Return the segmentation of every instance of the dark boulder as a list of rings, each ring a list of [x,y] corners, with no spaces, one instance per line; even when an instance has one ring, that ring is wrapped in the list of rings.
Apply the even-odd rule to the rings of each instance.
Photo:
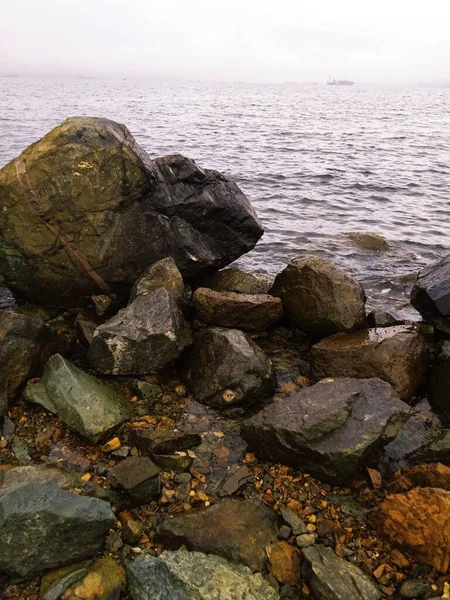
[[[420,271],[411,293],[411,303],[419,312],[426,321],[434,325],[438,328],[450,334],[450,254],[436,263]]]
[[[156,262],[147,267],[133,285],[130,295],[130,303],[134,301],[137,296],[147,294],[153,290],[160,288],[165,288],[172,292],[175,298],[179,301],[185,298],[185,285],[181,274],[173,258],[167,257]]]
[[[362,326],[365,319],[365,293],[360,284],[333,264],[325,259],[310,256],[303,258],[297,258],[290,262],[284,270],[278,274],[269,294],[282,298],[285,315],[298,327],[305,332],[321,335],[331,334],[343,331],[351,331]]]
[[[153,373],[176,359],[191,340],[189,330],[174,297],[171,292],[163,288],[158,288],[145,295],[138,296],[134,301],[106,323],[97,328],[89,349],[88,358],[93,369],[103,374],[126,375],[133,374],[137,375]]]
[[[247,405],[273,393],[276,384],[273,366],[270,360],[260,348],[243,332],[235,329],[216,328],[206,328],[195,335],[193,345],[184,358],[183,369],[183,376],[195,399],[204,404],[219,407],[225,407],[235,405]]]
[[[116,485],[117,485],[131,496],[137,503],[149,503],[153,496],[159,495],[160,489],[160,483],[159,478],[160,468],[153,463],[148,457],[129,457],[117,465],[112,471],[112,478]]]
[[[200,169],[193,161],[178,154],[153,160],[139,147],[126,127],[104,118],[74,117],[66,120],[0,170],[0,195],[2,199],[0,218],[0,271],[8,286],[23,297],[46,304],[77,304],[95,294],[117,294],[126,297],[135,281],[148,265],[171,255],[184,276],[193,277],[225,266],[254,247],[264,231],[251,205],[238,186],[216,171]]]
[[[393,439],[409,415],[410,408],[399,399],[390,385],[378,379],[355,379],[343,378],[334,380],[324,380],[311,387],[303,389],[270,405],[245,422],[242,433],[251,448],[266,460],[293,466],[332,483],[344,482],[373,457],[379,449]]]

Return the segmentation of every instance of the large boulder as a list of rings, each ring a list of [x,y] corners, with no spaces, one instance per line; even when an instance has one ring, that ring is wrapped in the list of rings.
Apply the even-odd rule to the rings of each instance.
[[[185,347],[191,342],[190,333],[182,314],[172,293],[166,289],[159,288],[137,297],[134,301],[106,323],[97,328],[89,349],[88,358],[93,369],[103,374],[126,375],[150,374],[160,369],[177,358]]]
[[[280,299],[266,294],[246,294],[231,292],[220,292],[207,288],[198,288],[193,294],[193,302],[199,317],[203,322],[212,325],[241,329],[247,331],[265,331],[281,319],[282,313],[282,303]]]
[[[359,567],[344,560],[336,555],[333,550],[321,545],[314,545],[303,550],[303,569],[305,581],[312,593],[313,597],[319,600],[380,600],[383,596],[373,581],[363,573]]]
[[[312,347],[310,358],[311,366],[314,374],[318,379],[329,377],[347,377],[366,378],[377,377],[390,383],[403,400],[409,401],[417,390],[419,384],[423,382],[428,364],[428,349],[425,341],[419,333],[407,325],[394,327],[367,329],[347,334],[343,333],[336,334],[321,341]]]
[[[175,552],[166,551],[156,558],[146,555],[138,558],[127,567],[127,578],[129,591],[133,600],[269,600],[277,600],[279,596],[260,574],[253,574],[247,567],[230,563],[221,557],[194,552],[179,551]]]
[[[248,500],[226,499],[214,505],[172,517],[168,516],[161,525],[159,533],[165,547],[172,549],[177,549],[184,545],[191,550],[219,555],[233,562],[244,564],[253,571],[262,571],[266,566],[267,562],[266,547],[274,543],[277,539],[277,517],[274,511],[258,501]]]
[[[378,509],[370,515],[372,522],[390,541],[406,550],[420,562],[430,565],[439,571],[446,573],[450,566],[450,491],[434,488],[417,487],[403,494],[395,494],[387,496]]]
[[[39,370],[43,366],[42,355],[52,336],[51,329],[40,319],[8,311],[0,311],[0,418],[6,413],[9,403],[30,377],[39,374]]]
[[[306,332],[321,335],[331,334],[343,331],[351,331],[362,326],[365,318],[365,294],[361,285],[333,264],[322,258],[310,256],[302,258],[297,258],[290,262],[284,270],[278,274],[270,293],[281,298],[286,315],[297,327]]]
[[[181,274],[173,258],[167,257],[148,266],[136,281],[133,286],[130,295],[130,303],[134,301],[137,296],[147,294],[153,290],[160,288],[165,288],[171,291],[178,301],[182,300],[185,295],[185,285]]]
[[[436,263],[420,271],[411,293],[411,304],[418,310],[425,320],[433,324],[440,329],[450,333],[450,254]]]
[[[171,255],[185,277],[191,277],[225,266],[253,247],[264,232],[251,205],[237,185],[215,171],[201,169],[191,160],[178,154],[153,160],[139,147],[126,127],[104,118],[74,117],[66,120],[0,170],[0,196],[3,202],[0,217],[0,272],[13,290],[24,297],[46,304],[75,304],[97,293],[127,295],[133,283],[149,264]]]
[[[244,437],[252,449],[269,461],[290,465],[333,483],[343,482],[355,474],[358,468],[374,458],[376,451],[395,437],[409,414],[410,408],[399,399],[390,385],[378,379],[357,379],[344,378],[333,380],[325,380],[271,404],[245,422],[242,432]]]
[[[0,572],[22,577],[36,574],[46,569],[54,568],[88,558],[96,553],[102,545],[109,530],[113,525],[115,520],[109,504],[101,500],[77,495],[61,489],[58,485],[28,483],[8,489],[0,495]]]
[[[56,415],[66,424],[94,444],[102,439],[109,431],[130,417],[131,413],[127,401],[119,391],[102,381],[79,369],[60,355],[56,354],[48,360],[42,379],[38,382],[31,383],[25,388],[24,395],[27,400],[40,405]]]
[[[273,393],[276,383],[274,371],[271,361],[259,347],[245,334],[240,330],[214,327],[202,330],[194,338],[194,343],[184,359],[183,376],[196,400],[205,404],[218,407],[225,407],[234,405],[249,404]]]

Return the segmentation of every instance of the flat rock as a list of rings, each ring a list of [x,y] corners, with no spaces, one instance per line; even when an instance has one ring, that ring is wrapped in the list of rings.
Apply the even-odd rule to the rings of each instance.
[[[403,494],[395,494],[387,496],[380,506],[371,516],[372,523],[392,544],[396,544],[416,558],[420,562],[430,565],[445,574],[450,566],[450,491],[434,488],[425,488],[417,487]]]
[[[160,493],[160,483],[159,478],[160,468],[152,462],[150,458],[146,457],[128,457],[112,469],[112,478],[116,484],[125,491],[136,501],[140,503],[149,503],[153,497]]]
[[[271,361],[259,347],[243,332],[235,329],[215,328],[207,328],[197,333],[194,337],[194,343],[192,347],[184,357],[183,366],[183,376],[195,399],[202,403],[217,407],[224,407],[235,405],[250,404],[273,393],[276,384],[274,371]]]
[[[325,335],[345,331],[351,331],[362,326],[365,318],[365,294],[361,285],[333,264],[325,259],[310,256],[303,258],[297,258],[290,262],[282,272],[278,274],[269,294],[282,298],[285,315],[298,327],[305,332],[320,335]]]
[[[135,282],[130,293],[130,303],[134,301],[137,296],[141,295],[145,295],[154,290],[160,288],[164,288],[172,292],[177,301],[181,301],[185,295],[185,287],[183,278],[173,258],[167,257],[148,266]]]
[[[331,549],[321,545],[316,545],[303,549],[303,574],[306,583],[317,600],[380,600],[383,596],[372,580],[358,567],[337,556]]]
[[[420,271],[411,293],[411,303],[419,312],[425,320],[443,331],[450,333],[450,254],[436,263]]]
[[[111,429],[117,426],[130,417],[130,410],[127,402],[120,392],[98,379],[82,371],[57,353],[49,359],[45,368],[42,378],[39,382],[29,384],[24,392],[24,397],[29,401],[42,406],[59,417],[66,424],[91,442],[95,443],[102,439]]]
[[[333,380],[324,380],[271,404],[244,423],[242,434],[251,448],[268,461],[290,465],[333,483],[343,482],[376,455],[378,450],[394,438],[409,415],[410,408],[399,399],[390,385],[378,379],[357,379],[344,378]]]
[[[246,272],[238,268],[228,268],[202,278],[201,281],[201,287],[206,287],[214,290],[224,292],[226,291],[247,294],[267,294],[273,284],[273,277],[263,273],[258,273]]]
[[[183,276],[194,277],[223,267],[254,247],[264,231],[251,205],[238,186],[216,171],[200,169],[193,161],[180,155],[167,156],[153,160],[139,147],[126,127],[104,118],[74,117],[66,120],[0,170],[0,196],[2,200],[0,219],[0,273],[9,287],[23,297],[45,304],[78,306],[92,296],[101,294],[127,296],[132,285],[149,264],[169,256],[173,257]]]
[[[268,295],[245,294],[232,292],[220,292],[201,287],[194,292],[193,301],[199,317],[203,322],[212,325],[241,329],[247,331],[265,331],[281,319],[282,313],[282,304],[281,299]]]
[[[161,454],[163,455],[172,454],[178,451],[182,451],[197,446],[201,443],[201,437],[197,434],[187,434],[179,431],[161,430],[157,430],[146,428],[144,429],[135,429],[130,432],[129,439],[129,443],[138,448],[144,454],[148,455]]]
[[[88,354],[89,361],[93,369],[103,374],[126,375],[143,375],[155,372],[176,359],[191,341],[190,333],[174,297],[167,289],[159,288],[137,298],[114,317],[96,330]]]
[[[334,335],[323,340],[313,346],[310,356],[310,362],[314,375],[319,379],[327,377],[345,377],[368,378],[377,377],[390,383],[404,401],[409,401],[425,378],[428,362],[428,347],[420,334],[409,326],[396,326],[394,327],[367,329],[347,334],[343,333]]]
[[[97,499],[77,495],[62,489],[54,484],[26,483],[6,490],[0,496],[0,571],[10,575],[25,577],[36,574],[46,569],[54,568],[82,560],[95,554],[103,543],[109,530],[113,526],[115,518],[108,503]]]
[[[277,517],[275,512],[258,501],[250,500],[226,499],[211,506],[175,516],[166,518],[160,527],[159,535],[166,548],[177,549],[184,545],[190,550],[204,552],[210,554],[216,554],[234,562],[244,564],[253,571],[260,571],[264,569],[267,561],[267,557],[265,548],[277,541]]]
[[[213,600],[278,600],[279,596],[260,574],[253,574],[247,567],[231,563],[220,557],[212,555],[207,555],[197,552],[188,552],[182,551],[174,552],[166,551],[158,557],[142,556],[131,563],[127,569],[127,576],[128,586],[133,600]]]

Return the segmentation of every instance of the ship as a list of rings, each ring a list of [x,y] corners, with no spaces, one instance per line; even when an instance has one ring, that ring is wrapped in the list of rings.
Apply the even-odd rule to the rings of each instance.
[[[354,82],[350,80],[345,79],[339,80],[329,78],[327,82],[328,85],[339,86],[350,86],[354,85]]]

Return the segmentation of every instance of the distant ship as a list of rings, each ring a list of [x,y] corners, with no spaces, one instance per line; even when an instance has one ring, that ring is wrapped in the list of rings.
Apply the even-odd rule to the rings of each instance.
[[[328,85],[339,86],[350,86],[354,85],[354,82],[350,80],[342,79],[344,80],[338,80],[329,78],[327,82]]]

